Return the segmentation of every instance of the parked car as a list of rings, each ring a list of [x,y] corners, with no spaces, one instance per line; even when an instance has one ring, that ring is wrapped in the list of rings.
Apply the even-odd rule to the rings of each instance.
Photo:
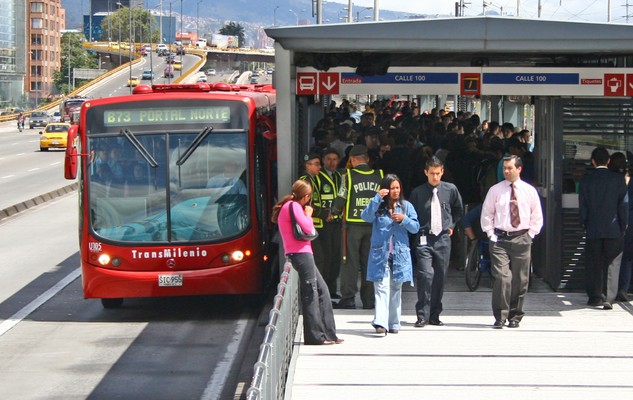
[[[128,80],[127,86],[132,87],[134,87],[140,84],[140,80],[138,76],[131,76]]]
[[[33,112],[32,112],[29,118],[29,127],[30,129],[34,129],[34,127],[44,127],[48,124],[49,120],[49,119],[48,115],[46,111],[35,111]]]
[[[144,70],[146,71],[143,71],[141,76],[141,80],[150,80],[154,78],[154,76],[153,71],[149,70]]]
[[[42,132],[41,130],[39,133],[41,135],[40,140],[40,151],[47,151],[51,148],[66,148],[68,131],[70,127],[70,123],[48,123]]]
[[[207,68],[206,75],[211,76],[215,76],[216,74],[216,70],[212,68],[209,68],[208,70]]]
[[[59,111],[55,111],[52,115],[49,120],[49,123],[60,122],[61,122],[61,112]]]
[[[174,76],[174,67],[171,65],[167,65],[164,70],[164,77],[167,78],[173,78]]]

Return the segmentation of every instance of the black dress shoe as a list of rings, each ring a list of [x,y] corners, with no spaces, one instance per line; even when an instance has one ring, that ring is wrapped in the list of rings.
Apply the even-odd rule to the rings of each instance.
[[[438,319],[439,320],[430,320],[429,323],[430,325],[439,326],[443,326],[444,324],[443,322]]]
[[[502,329],[505,324],[505,320],[496,320],[493,325],[494,328],[497,329]]]
[[[515,320],[511,320],[510,322],[509,320],[508,327],[511,328],[518,328],[519,326],[519,322]]]
[[[427,325],[428,325],[428,321],[424,320],[417,320],[414,325],[414,327],[419,328],[421,328]]]
[[[388,333],[393,334],[397,334],[400,332],[396,329],[390,329],[388,332]]]
[[[613,308],[612,304],[609,302],[605,301],[604,303],[603,301],[603,309],[606,310],[612,310]]]
[[[598,306],[602,306],[603,304],[603,300],[601,299],[592,298],[588,300],[587,305],[590,306],[596,307]]]
[[[355,309],[356,307],[355,303],[350,301],[339,301],[338,303],[334,303],[333,301],[333,308],[336,309]]]
[[[330,294],[331,299],[337,300],[341,299],[341,296],[335,293],[336,294]]]
[[[363,305],[363,307],[362,308],[366,310],[374,309],[376,307],[373,305]]]
[[[620,291],[617,293],[616,300],[623,302],[628,302],[631,300],[626,292],[627,291]]]

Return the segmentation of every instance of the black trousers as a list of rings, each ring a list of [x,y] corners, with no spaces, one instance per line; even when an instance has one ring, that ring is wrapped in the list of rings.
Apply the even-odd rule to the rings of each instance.
[[[442,301],[447,271],[448,270],[451,252],[451,237],[445,232],[437,236],[431,235],[427,235],[427,245],[420,245],[418,240],[415,249],[416,264],[415,269],[415,281],[417,293],[416,314],[418,320],[433,321],[437,321],[443,309]]]
[[[608,268],[609,264],[622,252],[623,242],[623,238],[617,238],[613,239],[587,239],[586,246],[586,292],[590,301],[604,301],[605,299]]]
[[[319,243],[319,253],[317,256],[317,249],[313,246],[316,264],[328,287],[331,296],[337,294],[337,281],[340,271],[342,259],[342,225],[340,221],[335,221],[331,222],[326,222],[323,227],[318,229],[319,235],[317,239]]]
[[[300,289],[300,294],[303,317],[304,335],[304,340],[306,345],[317,345],[322,343],[327,340],[337,340],[335,323],[330,295],[324,280],[315,265],[312,253],[292,253],[287,255],[291,262],[293,267],[299,273]]]

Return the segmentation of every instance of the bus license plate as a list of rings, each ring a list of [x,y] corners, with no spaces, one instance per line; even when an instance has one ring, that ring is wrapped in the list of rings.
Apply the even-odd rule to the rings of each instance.
[[[183,284],[183,275],[181,274],[160,274],[162,275],[158,275],[158,283],[159,287],[165,287],[182,286]]]

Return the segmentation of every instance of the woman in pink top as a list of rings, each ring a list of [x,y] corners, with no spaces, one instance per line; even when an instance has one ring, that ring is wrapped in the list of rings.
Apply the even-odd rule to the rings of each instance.
[[[342,343],[343,339],[337,337],[332,305],[328,287],[316,267],[310,241],[298,240],[293,236],[289,207],[293,207],[293,211],[297,222],[305,232],[312,232],[314,228],[311,216],[313,209],[309,204],[312,198],[312,189],[310,183],[303,180],[297,180],[292,187],[292,193],[282,198],[273,208],[272,221],[278,224],[286,255],[299,275],[301,303],[302,307],[304,331],[304,341],[306,345],[326,345],[338,343]]]

